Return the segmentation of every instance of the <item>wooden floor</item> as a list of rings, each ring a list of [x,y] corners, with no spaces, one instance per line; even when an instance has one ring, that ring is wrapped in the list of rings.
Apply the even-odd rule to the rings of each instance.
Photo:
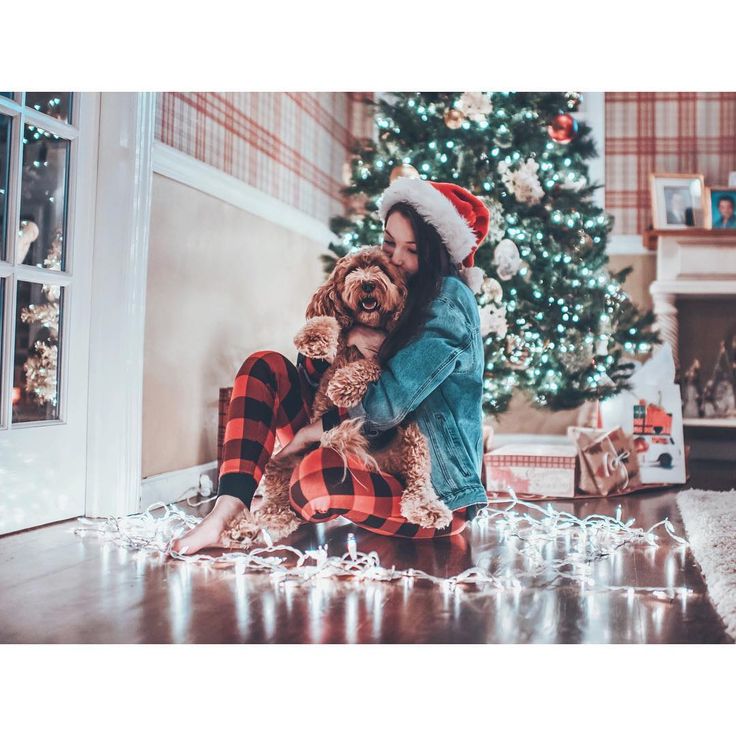
[[[411,588],[401,583],[359,583],[323,581],[307,588],[273,583],[267,576],[196,567],[162,556],[130,552],[93,537],[80,538],[71,532],[77,523],[72,520],[0,538],[0,643],[229,643],[709,643],[732,642],[707,597],[703,580],[689,550],[678,550],[667,544],[652,550],[622,549],[611,558],[596,563],[594,577],[613,585],[687,586],[695,592],[686,600],[664,601],[638,594],[631,599],[619,591],[582,595],[575,584],[550,590],[523,589],[516,594],[461,590],[449,593],[417,581]],[[303,549],[326,541],[332,554],[344,552],[347,531],[354,531],[360,551],[376,550],[384,566],[411,567],[447,577],[472,566],[479,555],[496,546],[503,553],[493,530],[468,529],[458,538],[433,542],[414,542],[377,536],[341,521],[302,526],[289,542]],[[624,518],[636,517],[636,526],[648,527],[668,515],[679,532],[682,528],[674,490],[617,498],[556,503],[577,515],[596,513],[613,514],[621,502]],[[692,480],[686,487],[726,490],[736,486],[736,463],[691,463]]]

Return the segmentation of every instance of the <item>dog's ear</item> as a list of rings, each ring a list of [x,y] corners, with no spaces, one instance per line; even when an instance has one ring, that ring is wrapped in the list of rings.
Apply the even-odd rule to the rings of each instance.
[[[397,307],[388,320],[385,326],[386,332],[391,332],[396,326],[401,318],[405,307],[408,294],[408,290],[403,281],[396,284],[399,295],[399,301]]]
[[[334,270],[333,273],[325,283],[316,290],[311,299],[307,307],[306,314],[306,318],[310,319],[316,316],[335,316],[336,286],[334,280]]]
[[[317,316],[330,316],[336,318],[342,328],[349,327],[352,321],[346,312],[345,307],[340,295],[340,290],[344,281],[345,274],[349,268],[349,257],[343,257],[338,262],[326,282],[316,290],[307,307],[306,314],[307,319]]]
[[[395,328],[399,321],[402,315],[406,305],[408,294],[408,288],[404,274],[386,259],[386,269],[398,293],[398,300],[396,308],[387,322],[384,328],[389,332]]]

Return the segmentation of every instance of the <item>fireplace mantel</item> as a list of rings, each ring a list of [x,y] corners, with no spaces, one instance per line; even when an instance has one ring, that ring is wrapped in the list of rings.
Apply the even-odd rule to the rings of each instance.
[[[689,230],[659,231],[657,235],[657,256],[656,279],[650,286],[656,320],[662,339],[671,345],[675,362],[679,367],[679,330],[677,301],[689,298],[713,298],[736,297],[736,230]],[[736,419],[709,419],[689,420],[684,423],[714,426],[736,426]]]

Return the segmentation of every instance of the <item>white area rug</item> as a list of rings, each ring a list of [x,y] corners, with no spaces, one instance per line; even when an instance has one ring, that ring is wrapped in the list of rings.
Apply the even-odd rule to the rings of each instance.
[[[730,636],[736,638],[736,491],[717,492],[691,489],[678,494],[677,500],[693,553],[702,570],[711,600],[722,619]]]

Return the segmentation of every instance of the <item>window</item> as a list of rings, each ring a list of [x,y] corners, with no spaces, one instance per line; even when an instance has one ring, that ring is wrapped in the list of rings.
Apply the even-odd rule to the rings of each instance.
[[[74,277],[68,267],[69,248],[73,246],[73,223],[69,222],[71,184],[78,133],[75,123],[74,94],[67,92],[0,93],[0,409],[0,431],[16,425],[64,420],[64,390],[63,351],[66,302]]]

